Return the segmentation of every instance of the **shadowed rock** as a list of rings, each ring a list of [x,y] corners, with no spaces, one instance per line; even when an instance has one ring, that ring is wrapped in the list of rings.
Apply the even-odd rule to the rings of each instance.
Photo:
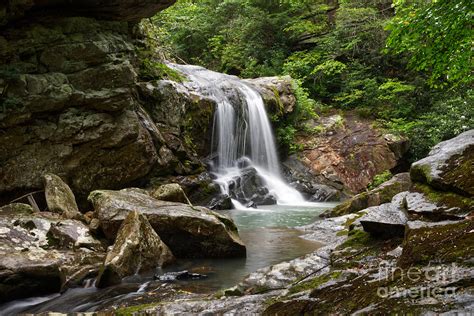
[[[151,270],[169,264],[175,260],[174,256],[169,249],[155,232],[148,221],[145,216],[136,211],[133,211],[128,213],[120,228],[114,245],[111,251],[108,253],[97,280],[97,287],[101,288],[120,283],[123,278],[134,274]]]

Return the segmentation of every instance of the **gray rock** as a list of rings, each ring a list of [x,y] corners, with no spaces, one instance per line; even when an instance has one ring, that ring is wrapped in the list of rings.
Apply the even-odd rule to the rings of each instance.
[[[422,216],[435,221],[464,219],[468,214],[474,210],[474,205],[470,199],[450,193],[429,191],[432,194],[428,194],[417,192],[411,192],[404,197],[404,205],[408,213],[414,216]],[[426,187],[425,190],[429,190]]]
[[[85,248],[93,250],[105,250],[100,241],[91,236],[89,232],[91,230],[87,226],[80,222],[72,220],[63,220],[51,225],[49,230],[47,236],[50,242],[54,243],[56,248],[64,248],[68,249]]]
[[[97,263],[103,260],[104,253],[99,250],[93,252],[86,248],[82,248],[84,244],[78,244],[74,250],[64,247],[49,237],[49,231],[63,221],[56,214],[38,213],[32,215],[16,214],[12,215],[1,213],[0,218],[0,302],[31,296],[37,296],[57,292],[62,288],[65,289],[64,283],[86,265]],[[66,220],[71,226],[76,225],[80,231],[83,226],[81,222],[72,220]],[[94,240],[93,245],[99,242]]]
[[[118,233],[114,246],[108,253],[103,266],[97,279],[96,285],[100,288],[120,283],[123,278],[137,273],[151,270],[172,263],[175,259],[168,247],[164,244],[155,232],[148,221],[145,216],[137,211],[130,211],[123,222]]]
[[[212,210],[228,210],[233,208],[232,202],[230,197],[227,195],[221,194],[211,200],[207,205],[208,208]]]
[[[474,129],[463,133],[452,139],[439,143],[432,149],[427,157],[412,164],[410,172],[412,179],[419,182],[426,183],[434,188],[447,191],[451,190],[460,194],[470,196],[474,196]]]
[[[145,215],[152,226],[159,236],[177,257],[234,257],[245,256],[245,247],[238,235],[237,229],[231,219],[202,207],[194,207],[184,204],[157,200],[147,195],[131,191],[95,191],[90,194],[89,199],[94,206],[95,217],[99,219],[101,228],[108,240],[113,241],[123,221],[130,212],[135,210]]]
[[[326,185],[320,184],[312,184],[312,189],[315,193],[311,196],[310,201],[321,202],[328,202],[339,201],[341,196],[341,192],[340,191]]]
[[[361,212],[366,212],[366,215],[362,216],[359,220],[364,230],[375,236],[378,236],[386,238],[403,237],[405,232],[405,226],[408,220],[408,219],[403,209],[402,201],[404,196],[408,195],[408,192],[404,192],[397,195],[393,198],[392,202],[370,207]]]
[[[45,188],[45,193],[46,201],[48,208],[51,212],[58,213],[64,218],[71,219],[82,219],[83,217],[79,211],[78,207],[76,203],[75,197],[72,191],[67,184],[63,182],[61,178],[53,174],[47,174],[43,176]]]

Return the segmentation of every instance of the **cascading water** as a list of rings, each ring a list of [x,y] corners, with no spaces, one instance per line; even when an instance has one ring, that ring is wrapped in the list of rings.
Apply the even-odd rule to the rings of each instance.
[[[212,98],[217,104],[213,127],[212,148],[216,158],[213,167],[213,171],[216,176],[215,182],[220,186],[222,193],[233,197],[233,203],[236,208],[245,208],[241,202],[248,202],[249,197],[243,190],[238,194],[232,191],[236,184],[244,182],[243,176],[250,171],[255,172],[257,177],[263,181],[262,186],[266,189],[266,193],[274,197],[278,204],[299,205],[306,203],[302,196],[298,191],[287,185],[281,176],[275,143],[269,119],[266,113],[263,100],[259,93],[248,84],[236,77],[214,72],[198,66],[170,64],[169,66],[185,74],[191,81],[183,83],[189,88],[206,97]]]

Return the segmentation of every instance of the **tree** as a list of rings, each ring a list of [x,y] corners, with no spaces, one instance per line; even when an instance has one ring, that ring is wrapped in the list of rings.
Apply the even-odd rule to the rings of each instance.
[[[429,84],[434,87],[463,84],[472,82],[472,59],[471,54],[473,33],[471,23],[472,13],[470,9],[472,4],[471,0],[410,0],[395,0],[394,4],[396,11],[396,16],[387,27],[390,32],[387,42],[387,52],[398,54],[407,54],[409,59],[408,65],[412,68],[419,71],[425,71],[429,73]]]

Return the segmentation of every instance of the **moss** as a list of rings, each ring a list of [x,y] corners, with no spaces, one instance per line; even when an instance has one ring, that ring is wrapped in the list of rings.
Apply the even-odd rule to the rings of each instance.
[[[311,290],[329,281],[330,279],[329,275],[325,275],[318,277],[315,278],[308,281],[302,282],[290,288],[288,292],[289,294],[293,294],[305,291]]]
[[[117,316],[128,316],[144,314],[144,310],[158,306],[160,304],[153,303],[152,304],[148,304],[138,305],[120,308],[113,313]]]

